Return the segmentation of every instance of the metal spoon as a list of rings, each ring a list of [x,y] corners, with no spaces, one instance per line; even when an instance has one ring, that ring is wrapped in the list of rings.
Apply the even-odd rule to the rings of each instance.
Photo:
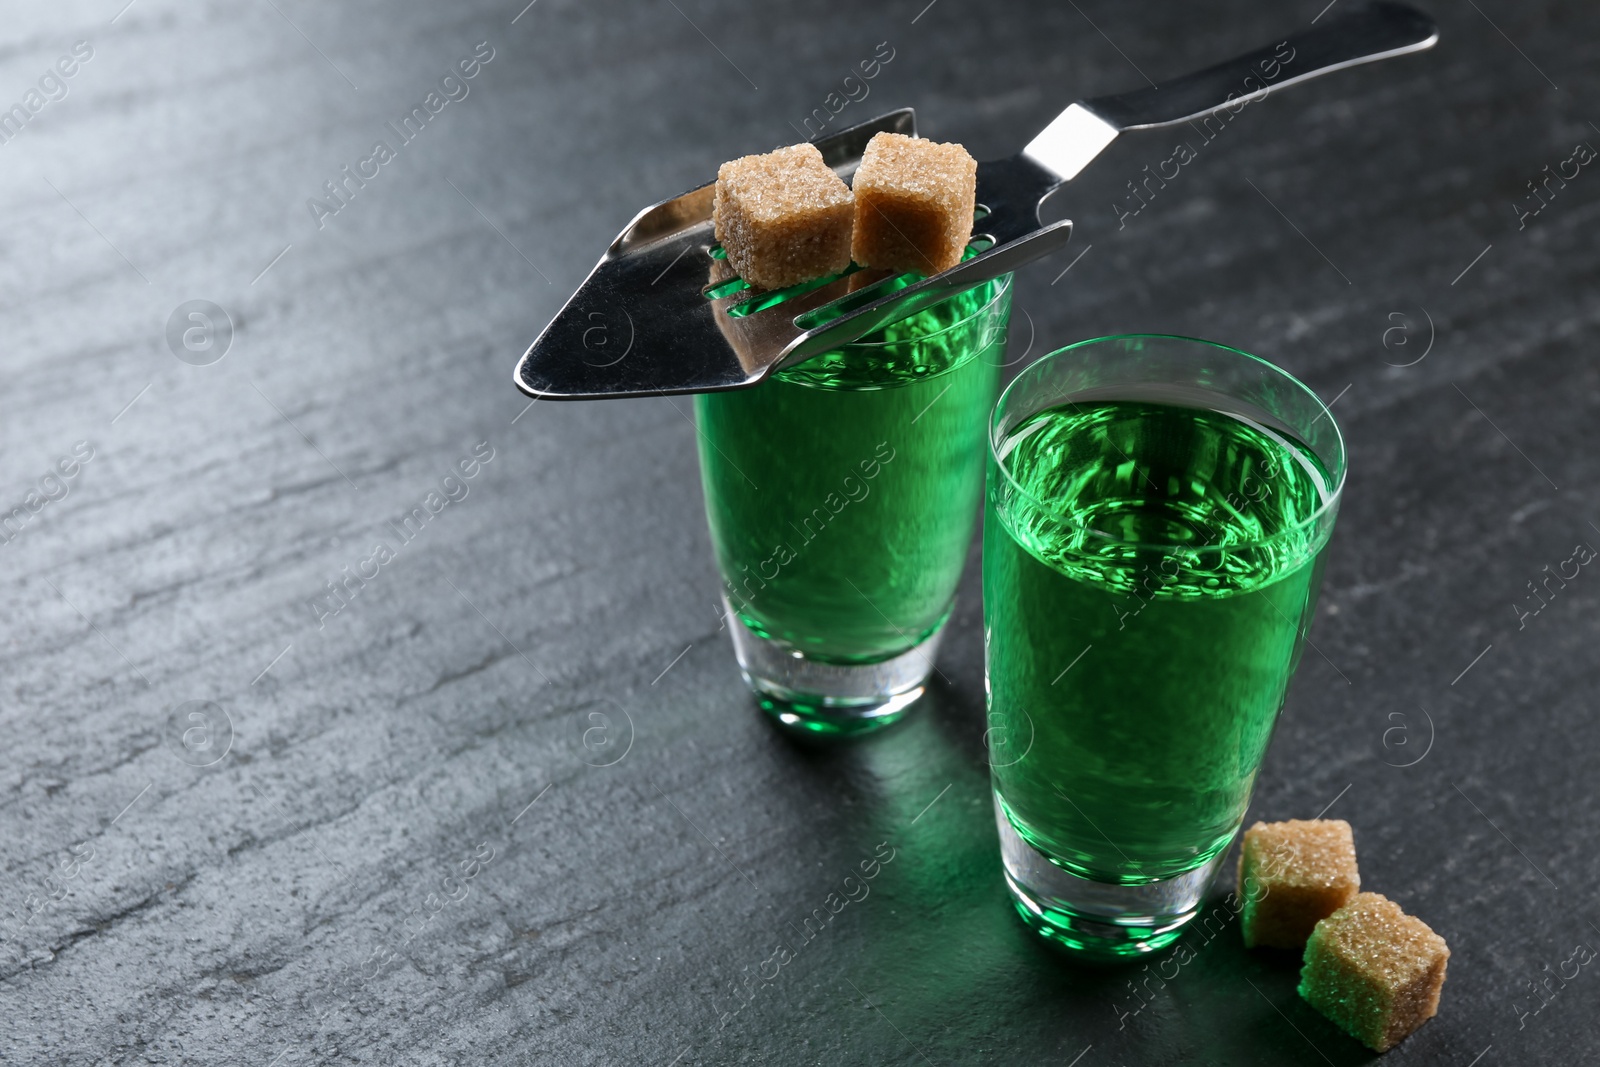
[[[580,288],[523,355],[514,373],[518,389],[538,399],[589,399],[716,391],[756,386],[775,370],[817,356],[1060,248],[1070,239],[1071,221],[1040,225],[1042,201],[1075,176],[1122,132],[1170,126],[1205,118],[1326,73],[1431,48],[1438,38],[1436,23],[1415,8],[1388,0],[1363,4],[1270,46],[1161,85],[1072,103],[1015,157],[979,164],[973,256],[954,268],[904,286],[905,278],[876,280],[865,286],[860,271],[771,293],[753,291],[731,274],[712,235],[712,182],[644,210],[621,232]],[[846,178],[853,173],[871,136],[881,131],[915,133],[914,112],[906,107],[816,141],[827,163]]]

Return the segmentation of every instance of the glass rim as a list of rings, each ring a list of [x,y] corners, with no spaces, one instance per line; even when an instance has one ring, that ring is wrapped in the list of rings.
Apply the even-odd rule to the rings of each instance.
[[[994,406],[986,434],[989,456],[1012,489],[1062,525],[1102,541],[1135,549],[1180,550],[1199,553],[1255,549],[1266,546],[1318,524],[1340,502],[1348,471],[1348,457],[1342,431],[1327,404],[1308,386],[1291,373],[1264,358],[1226,344],[1178,334],[1129,333],[1108,335],[1075,342],[1042,355],[1017,374],[1002,392]],[[996,430],[1011,394],[1030,370],[1073,350],[1106,343],[1133,340],[1177,341],[1227,351],[1255,363],[1284,379],[1314,401],[1332,428],[1339,462],[1335,484],[1315,510],[1308,516],[1265,538],[1227,544],[1183,545],[1125,540],[1105,533],[1068,518],[1055,506],[1038,498],[1018,482],[1003,459],[996,453]],[[1074,403],[1064,398],[1061,403]]]
[[[971,313],[935,331],[917,335],[913,340],[919,343],[926,340],[939,337],[953,330],[966,326],[979,317],[989,312],[1010,290],[1014,282],[1013,272],[1008,272],[986,280],[960,290],[922,310],[930,310],[985,284],[996,283],[995,290],[991,298]],[[878,348],[907,344],[908,338],[878,341],[856,340],[838,346],[838,350],[857,348]]]

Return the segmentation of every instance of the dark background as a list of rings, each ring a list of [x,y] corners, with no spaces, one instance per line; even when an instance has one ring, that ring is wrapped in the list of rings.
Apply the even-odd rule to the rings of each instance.
[[[707,179],[721,160],[800,139],[795,128],[883,41],[895,56],[838,123],[911,103],[926,135],[962,141],[980,158],[1011,154],[1073,98],[1132,88],[1276,39],[1318,15],[1321,2],[739,4],[714,0],[315,4],[302,0],[11,3],[0,30],[0,105],[19,101],[79,39],[94,54],[0,151],[1,508],[27,516],[0,551],[5,602],[0,695],[0,1049],[6,1062],[246,1064],[1357,1064],[1374,1058],[1298,1000],[1294,960],[1244,952],[1232,926],[1138,1005],[1127,985],[1156,972],[1080,969],[1036,945],[1011,912],[998,866],[985,763],[979,587],[970,568],[931,698],[906,724],[847,747],[808,750],[769,728],[742,687],[719,619],[686,398],[530,407],[510,384],[513,362],[636,208]],[[1527,585],[1600,537],[1600,375],[1594,355],[1600,175],[1589,165],[1519,230],[1530,182],[1600,137],[1600,19],[1591,3],[1430,0],[1444,37],[1436,52],[1328,77],[1254,104],[1122,230],[1111,207],[1143,168],[1172,154],[1171,134],[1127,136],[1060,198],[1079,227],[1069,250],[1019,276],[1012,355],[1022,361],[1081,337],[1134,330],[1194,333],[1267,355],[1332,400],[1349,440],[1351,473],[1313,638],[1258,786],[1251,818],[1342,816],[1355,826],[1364,880],[1447,936],[1454,951],[1440,1015],[1388,1060],[1452,1065],[1581,1062],[1600,1054],[1594,965],[1536,999],[1528,986],[1599,940],[1594,779],[1598,572],[1588,567],[1535,616]],[[494,58],[320,230],[306,204],[482,41]],[[318,620],[314,601],[482,443],[494,458],[340,613]],[[895,858],[769,985],[755,977],[778,943],[884,841]],[[201,357],[175,358],[166,323],[190,299],[220,304],[233,324]],[[57,499],[29,511],[28,496],[80,440],[94,450]]]

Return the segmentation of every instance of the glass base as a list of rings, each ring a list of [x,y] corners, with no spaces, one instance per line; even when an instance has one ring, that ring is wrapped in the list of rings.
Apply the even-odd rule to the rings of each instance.
[[[1100,882],[1075,875],[1055,864],[1018,834],[1006,817],[996,795],[995,808],[1006,880],[1018,913],[1029,927],[1048,941],[1090,958],[1115,959],[1135,957],[1160,950],[1174,942],[1197,912],[1226,854],[1226,848],[1196,870],[1136,886]]]
[[[944,623],[916,646],[888,659],[868,664],[837,664],[811,659],[787,644],[757,634],[745,625],[724,597],[724,607],[737,658],[744,679],[757,696],[762,709],[784,727],[804,734],[849,735],[882,728],[901,719],[924,692],[944,630]]]

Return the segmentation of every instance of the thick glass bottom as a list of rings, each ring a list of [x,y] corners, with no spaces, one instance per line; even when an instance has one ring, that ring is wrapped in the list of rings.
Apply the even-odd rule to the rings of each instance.
[[[788,644],[759,635],[743,624],[725,598],[724,607],[741,673],[758,698],[761,707],[783,727],[803,734],[848,735],[879,729],[903,718],[925,689],[944,630],[944,622],[915,647],[881,661],[863,664],[838,664],[811,659]]]
[[[1027,925],[1046,940],[1091,958],[1114,959],[1135,957],[1163,949],[1177,939],[1196,913],[1225,856],[1225,848],[1198,868],[1173,877],[1138,885],[1126,885],[1094,881],[1068,872],[1027,842],[1010,824],[996,795],[995,808],[1005,877],[1017,911]]]

